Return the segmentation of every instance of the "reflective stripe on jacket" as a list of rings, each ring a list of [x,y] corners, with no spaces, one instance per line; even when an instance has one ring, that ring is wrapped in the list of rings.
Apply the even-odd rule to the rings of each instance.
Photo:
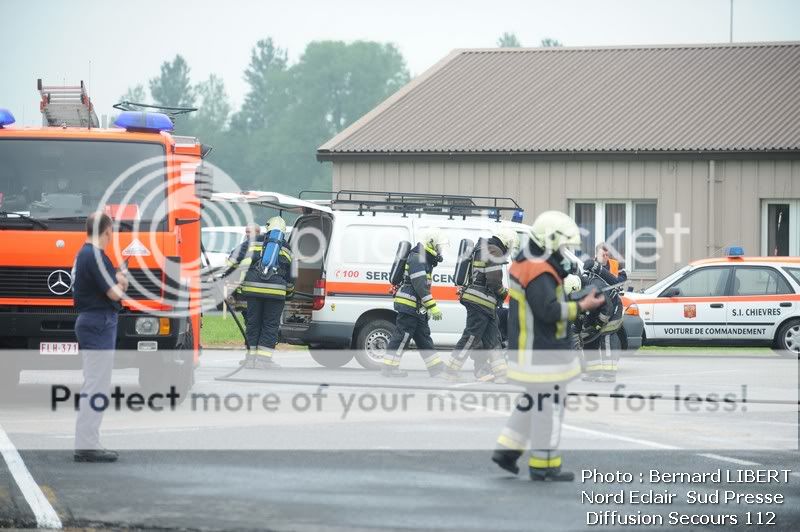
[[[394,297],[394,308],[397,312],[408,313],[417,313],[421,308],[430,309],[436,306],[436,302],[431,294],[432,274],[434,266],[423,246],[420,244],[409,253],[406,263],[404,278]]]
[[[578,307],[577,302],[567,302],[564,294],[562,280],[553,266],[545,261],[523,259],[512,263],[510,270],[509,346],[508,350],[509,362],[508,378],[521,383],[547,383],[568,381],[579,375],[581,370],[576,351],[572,349],[568,323],[577,319]]]

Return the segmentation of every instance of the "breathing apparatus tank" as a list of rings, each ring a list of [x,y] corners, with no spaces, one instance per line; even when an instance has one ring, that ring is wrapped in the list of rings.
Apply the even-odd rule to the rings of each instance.
[[[277,269],[278,262],[280,251],[284,241],[284,232],[279,229],[272,229],[267,234],[264,243],[261,260],[261,270],[262,276],[267,278],[273,274]]]
[[[396,254],[389,274],[389,282],[393,287],[398,286],[402,283],[405,272],[405,269],[408,256],[411,250],[411,244],[408,240],[399,242]]]
[[[472,240],[468,239],[462,239],[459,246],[457,258],[454,274],[454,283],[456,286],[465,287],[470,283],[470,274],[473,257],[476,247]]]

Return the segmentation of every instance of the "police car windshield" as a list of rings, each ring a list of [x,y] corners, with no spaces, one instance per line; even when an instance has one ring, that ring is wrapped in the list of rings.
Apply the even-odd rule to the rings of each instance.
[[[106,205],[112,210],[111,215],[118,219],[153,221],[164,202],[152,197],[161,193],[155,189],[163,186],[164,178],[142,179],[158,169],[158,165],[148,165],[132,172],[116,183],[118,177],[143,161],[165,155],[163,144],[152,143],[43,139],[1,139],[0,147],[0,209],[42,220],[58,220],[82,224],[85,216],[96,210],[107,191]]]
[[[664,279],[649,287],[643,290],[643,293],[648,294],[654,294],[659,292],[671,284],[676,280],[684,275],[688,271],[692,268],[689,264],[673,273]]]

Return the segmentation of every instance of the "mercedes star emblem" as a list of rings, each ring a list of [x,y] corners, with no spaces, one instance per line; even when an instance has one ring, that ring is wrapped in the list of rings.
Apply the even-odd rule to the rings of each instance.
[[[65,295],[71,289],[72,281],[71,274],[63,270],[55,270],[48,276],[47,285],[51,292],[56,295]]]

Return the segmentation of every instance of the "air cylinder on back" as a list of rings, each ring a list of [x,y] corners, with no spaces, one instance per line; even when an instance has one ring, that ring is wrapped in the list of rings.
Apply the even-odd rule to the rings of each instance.
[[[456,286],[467,286],[470,280],[469,275],[473,254],[475,247],[474,243],[469,239],[462,239],[459,246],[456,265],[454,275],[454,282]]]
[[[278,260],[284,237],[284,233],[278,229],[273,229],[267,233],[263,248],[261,260],[262,274],[268,274],[272,270],[276,268],[278,264]]]
[[[407,258],[411,249],[411,243],[407,241],[401,241],[398,245],[397,251],[390,271],[389,278],[391,285],[396,286],[402,282],[404,275]]]

